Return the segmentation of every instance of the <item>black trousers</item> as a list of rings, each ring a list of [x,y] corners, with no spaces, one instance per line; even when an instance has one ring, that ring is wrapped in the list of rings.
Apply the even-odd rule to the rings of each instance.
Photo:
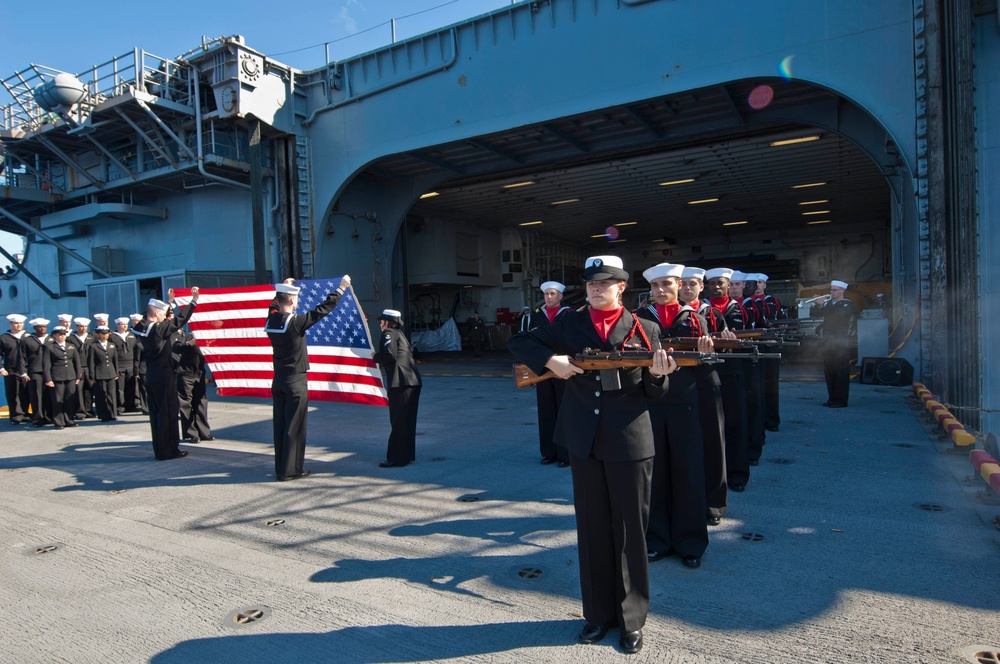
[[[850,365],[852,350],[848,345],[831,345],[824,352],[824,375],[828,390],[829,402],[847,405],[850,385]]]
[[[79,418],[84,418],[89,415],[93,415],[94,410],[93,397],[93,381],[84,376],[77,387],[77,395],[78,401],[75,415]]]
[[[18,376],[11,374],[4,377],[5,396],[9,411],[9,418],[12,423],[23,423],[28,421],[27,410],[29,403],[29,397],[27,384]]]
[[[700,423],[703,434],[704,454],[704,468],[706,487],[707,517],[722,517],[726,513],[728,488],[727,484],[725,422],[720,386],[712,385],[708,378],[699,380],[698,390]]]
[[[32,423],[40,426],[51,423],[52,419],[52,413],[51,394],[48,388],[45,386],[43,374],[30,374],[30,380],[28,384],[28,391],[32,414]]]
[[[763,360],[764,370],[765,416],[765,427],[776,429],[780,424],[780,391],[779,387],[780,375],[780,360]]]
[[[592,456],[584,460],[572,454],[570,458],[574,492],[583,614],[588,623],[597,624],[618,621],[623,631],[639,630],[644,626],[649,607],[649,576],[646,543],[643,535],[648,523],[653,459],[616,462],[597,460]]]
[[[683,403],[657,402],[649,406],[654,436],[655,453],[651,483],[651,492],[646,543],[649,551],[666,552],[672,550],[682,557],[700,557],[708,547],[706,486],[704,464],[704,445],[697,405]]]
[[[172,371],[149,371],[147,375],[148,409],[151,429],[152,443],[155,459],[162,460],[174,458],[179,452],[180,437],[178,427],[179,409],[175,378]]]
[[[725,422],[725,447],[727,484],[747,484],[750,476],[748,449],[747,406],[746,384],[742,366],[736,369],[720,372],[721,392]],[[739,361],[732,361],[734,365]]]
[[[117,419],[117,381],[113,379],[97,379],[93,381],[94,387],[94,399],[97,415],[102,420],[113,420]]]
[[[418,386],[389,388],[387,391],[388,395],[388,404],[391,430],[387,445],[386,460],[397,465],[404,465],[415,460],[415,446],[416,426],[419,398],[421,388]]]
[[[307,431],[308,391],[307,377],[305,373],[288,376],[276,377],[272,384],[273,410],[273,431],[275,454],[275,473],[278,478],[302,475]]]
[[[745,374],[748,418],[747,416],[748,432],[748,456],[751,462],[758,461],[762,454],[762,449],[765,443],[765,430],[766,408],[764,389],[764,374],[763,361],[755,363],[747,359],[744,366]]]
[[[143,413],[148,413],[146,381],[146,374],[138,373],[135,379],[135,386],[136,408]]]
[[[538,419],[539,445],[540,454],[544,458],[556,458],[561,461],[569,461],[569,453],[567,447],[559,446],[554,440],[554,435],[559,408],[565,391],[565,380],[551,379],[537,384],[535,388]]]
[[[69,426],[73,424],[73,416],[76,412],[78,403],[77,394],[77,386],[75,380],[68,381],[54,381],[54,386],[49,388],[53,414],[52,415],[53,424],[57,426]]]
[[[205,439],[211,437],[211,430],[208,423],[206,390],[204,378],[186,374],[177,374],[177,386],[182,438]]]

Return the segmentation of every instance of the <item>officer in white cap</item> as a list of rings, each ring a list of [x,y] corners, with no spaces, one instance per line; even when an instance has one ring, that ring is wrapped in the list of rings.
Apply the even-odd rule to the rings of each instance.
[[[84,368],[77,347],[67,341],[68,329],[60,324],[53,329],[51,342],[43,345],[43,377],[45,384],[49,389],[52,406],[52,420],[56,429],[78,426],[72,419],[78,404],[76,392],[84,372]]]
[[[856,354],[856,312],[852,301],[845,297],[848,283],[841,280],[832,280],[830,287],[831,299],[821,307],[812,309],[811,317],[823,319],[823,323],[816,329],[824,338],[824,372],[828,393],[828,400],[822,405],[832,408],[847,408],[849,395],[851,360]]]
[[[328,295],[326,299],[308,313],[296,314],[299,289],[292,278],[276,285],[276,309],[268,313],[264,328],[273,349],[274,378],[272,383],[274,448],[275,452],[275,472],[277,481],[287,481],[309,476],[311,471],[303,469],[307,425],[308,393],[307,370],[309,366],[305,332],[333,310],[352,282],[346,274],[336,290]]]
[[[137,313],[129,314],[130,330],[136,338],[136,342],[133,356],[135,379],[131,382],[134,387],[134,398],[130,399],[128,395],[129,384],[126,385],[126,410],[133,412],[137,410],[143,414],[148,415],[147,399],[145,383],[146,375],[146,362],[143,353],[141,340],[135,333],[135,326],[142,324],[144,327],[144,315]]]
[[[21,341],[21,360],[19,372],[28,389],[28,398],[31,405],[32,419],[33,426],[38,427],[51,423],[51,404],[49,391],[45,387],[43,364],[44,359],[43,355],[44,345],[49,339],[47,331],[50,320],[39,317],[29,320],[28,324],[34,328],[34,334],[25,334]]]
[[[649,401],[664,397],[668,375],[677,365],[660,347],[656,326],[636,318],[620,304],[629,277],[619,256],[594,256],[586,260],[583,279],[590,306],[563,314],[550,325],[514,335],[507,346],[513,355],[540,376],[548,370],[567,384],[556,422],[556,440],[569,447],[577,526],[584,625],[577,639],[585,644],[600,641],[615,624],[620,627],[620,646],[631,654],[642,648],[642,631],[649,606],[649,576],[644,533],[649,514],[650,478],[653,471],[654,442],[649,413]],[[611,352],[632,349],[650,351],[653,366],[585,372],[569,360],[589,347]]]
[[[378,465],[383,468],[404,466],[415,460],[415,447],[416,425],[419,397],[423,381],[414,361],[410,344],[402,330],[401,312],[386,308],[379,317],[381,336],[378,349],[372,355],[385,374],[391,430],[387,445],[386,458]]]
[[[87,371],[87,351],[89,344],[93,342],[94,338],[89,332],[91,320],[85,317],[74,317],[72,321],[72,332],[67,335],[66,342],[72,345],[77,349],[83,370],[83,374],[79,383],[76,387],[76,392],[78,403],[72,419],[79,420],[96,417],[93,404],[93,381]]]
[[[103,422],[117,421],[117,383],[119,379],[119,356],[117,347],[108,340],[112,332],[107,325],[99,324],[95,328],[93,341],[87,346],[87,372],[93,384],[94,402],[98,418]]]
[[[153,298],[148,301],[145,319],[134,326],[134,332],[139,338],[146,364],[147,407],[149,414],[154,455],[157,460],[166,460],[185,457],[189,453],[179,449],[179,405],[174,371],[171,365],[172,353],[171,336],[188,322],[196,309],[200,289],[196,286],[191,288],[191,300],[180,314],[167,321],[167,311],[174,299],[174,289],[168,289],[166,302]]]
[[[650,410],[656,447],[656,462],[653,469],[649,524],[646,535],[649,560],[656,561],[673,554],[678,555],[686,567],[697,568],[708,545],[706,485],[703,432],[699,418],[697,385],[694,368],[684,367],[671,376],[669,390],[665,399],[651,404]],[[698,350],[706,354],[714,351],[711,339],[706,336],[707,323],[695,308],[683,304],[678,298],[685,265],[662,263],[644,270],[643,275],[650,285],[653,303],[637,311],[636,316],[657,324],[657,334],[662,338],[677,337],[698,339]]]
[[[564,381],[546,381],[535,385],[539,436],[539,446],[542,465],[555,464],[561,468],[570,467],[569,452],[566,447],[558,445],[555,441],[555,432],[556,420],[565,390]],[[529,329],[548,326],[572,309],[561,304],[566,286],[558,281],[551,280],[542,283],[540,287],[544,298],[544,306],[531,315]]]
[[[27,411],[29,400],[27,385],[21,377],[19,371],[20,359],[20,346],[21,340],[24,335],[24,325],[26,317],[20,314],[14,313],[7,316],[11,330],[0,335],[0,374],[4,379],[5,394],[9,412],[9,422],[13,425],[19,425],[28,421]]]

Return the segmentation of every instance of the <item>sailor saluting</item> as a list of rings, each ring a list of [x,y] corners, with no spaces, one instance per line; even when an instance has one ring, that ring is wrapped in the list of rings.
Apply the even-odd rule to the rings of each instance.
[[[303,469],[308,403],[307,371],[309,367],[305,332],[333,310],[351,284],[350,276],[345,275],[336,290],[312,310],[301,314],[295,314],[300,288],[293,285],[293,278],[275,286],[276,293],[275,302],[269,312],[264,329],[272,345],[274,375],[272,385],[273,411],[273,428],[275,455],[275,471],[278,482],[309,476],[310,472]]]

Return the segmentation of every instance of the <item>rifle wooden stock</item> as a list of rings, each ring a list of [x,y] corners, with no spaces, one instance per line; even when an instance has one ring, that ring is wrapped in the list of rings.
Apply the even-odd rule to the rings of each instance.
[[[571,358],[570,363],[587,371],[626,368],[651,367],[653,363],[652,353],[647,351],[593,352],[585,352]],[[540,376],[536,374],[528,367],[522,363],[516,363],[512,366],[516,388],[521,388],[539,383],[557,376],[551,371],[547,371]],[[701,364],[714,364],[724,360],[716,354],[704,354],[696,352],[674,352],[670,354],[679,366],[695,366]]]

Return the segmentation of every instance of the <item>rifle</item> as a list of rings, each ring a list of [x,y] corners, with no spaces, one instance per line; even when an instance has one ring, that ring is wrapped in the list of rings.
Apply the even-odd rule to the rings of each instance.
[[[769,338],[740,338],[732,339],[716,337],[711,337],[715,350],[755,349],[759,346],[779,346],[786,343],[783,339]],[[685,349],[697,347],[698,337],[665,337],[661,340],[661,347],[666,348],[672,347]]]
[[[767,345],[780,345],[797,346],[801,344],[797,341],[794,341],[784,335],[789,334],[789,336],[797,334],[789,330],[755,329],[734,331],[737,340],[749,340],[755,343],[763,343]]]
[[[625,368],[650,367],[653,363],[653,354],[649,351],[615,351],[611,352],[597,351],[589,348],[569,360],[572,364],[588,371]],[[702,364],[716,364],[725,361],[723,356],[714,353],[708,354],[693,352],[676,351],[669,354],[679,366],[694,366]],[[513,365],[515,385],[520,389],[556,377],[551,370],[539,376],[521,362]],[[726,354],[725,359],[752,359],[754,354]]]

